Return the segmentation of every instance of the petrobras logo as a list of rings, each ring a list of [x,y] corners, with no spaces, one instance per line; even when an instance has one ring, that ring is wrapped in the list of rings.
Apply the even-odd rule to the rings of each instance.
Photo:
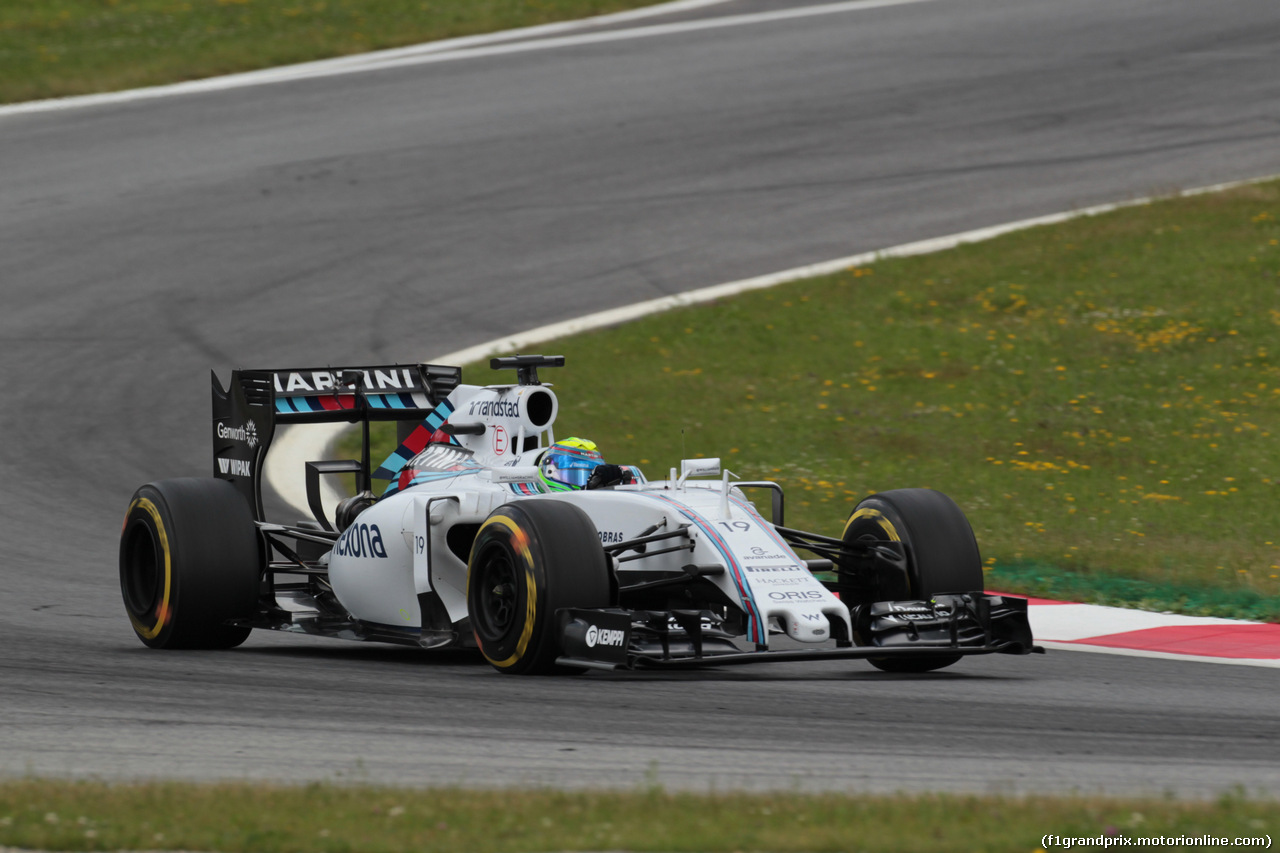
[[[257,426],[254,421],[250,420],[240,427],[229,427],[220,421],[217,425],[217,434],[220,439],[237,441],[245,444],[251,449],[255,448],[259,442]]]
[[[715,630],[718,626],[705,617],[700,620],[700,630],[705,631]],[[668,629],[671,631],[680,631],[685,630],[674,617],[668,617]]]
[[[598,646],[607,647],[621,647],[625,641],[626,631],[611,629],[602,629],[592,624],[587,630],[585,639],[588,647],[593,648]]]
[[[904,606],[896,605],[885,615],[891,618],[909,621],[927,621],[950,616],[950,610],[946,608],[935,609],[925,606]]]
[[[339,556],[372,559],[386,559],[388,554],[379,527],[375,524],[356,523],[350,526],[338,540],[334,548],[334,553]]]
[[[927,618],[935,615],[935,610],[931,607],[927,605],[920,605],[898,604],[894,603],[890,607],[888,615],[906,618]]]

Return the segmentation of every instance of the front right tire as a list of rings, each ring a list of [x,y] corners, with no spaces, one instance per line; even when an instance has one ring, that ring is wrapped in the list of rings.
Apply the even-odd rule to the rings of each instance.
[[[946,495],[935,490],[918,488],[886,491],[862,499],[850,515],[842,537],[844,542],[886,540],[903,543],[907,561],[907,590],[894,590],[910,600],[927,600],[940,593],[960,593],[982,591],[984,582],[980,554],[972,529],[960,508]],[[959,661],[960,655],[940,654],[917,657],[895,657],[869,658],[871,664],[884,671],[917,673],[940,669]]]

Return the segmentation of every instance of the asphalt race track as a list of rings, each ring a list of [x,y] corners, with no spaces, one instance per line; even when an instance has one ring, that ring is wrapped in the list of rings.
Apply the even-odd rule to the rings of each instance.
[[[886,676],[861,663],[791,664],[691,673],[510,680],[465,656],[430,657],[412,650],[260,634],[233,653],[153,653],[135,640],[120,602],[115,563],[119,526],[132,489],[151,478],[208,474],[209,368],[411,361],[588,312],[863,251],[1091,204],[1280,172],[1280,8],[1270,0],[945,0],[780,19],[733,17],[805,5],[743,0],[671,19],[717,19],[719,26],[467,55],[365,73],[0,118],[0,397],[0,589],[0,773],[137,778],[341,779],[422,785],[450,783],[889,790],[1216,792],[1234,786],[1280,794],[1280,674],[1276,670],[1064,652],[1029,658],[978,658],[931,676]]]

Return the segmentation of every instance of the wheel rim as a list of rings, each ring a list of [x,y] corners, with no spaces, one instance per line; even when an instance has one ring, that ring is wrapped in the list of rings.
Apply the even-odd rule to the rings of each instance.
[[[485,639],[498,640],[505,636],[518,620],[518,593],[517,576],[514,564],[503,548],[491,547],[485,551],[479,563],[479,575],[476,580],[477,600],[473,615],[478,633]]]
[[[150,527],[141,520],[134,520],[127,535],[125,550],[125,575],[123,587],[127,606],[136,616],[144,616],[154,609],[160,593],[161,579],[159,549]]]

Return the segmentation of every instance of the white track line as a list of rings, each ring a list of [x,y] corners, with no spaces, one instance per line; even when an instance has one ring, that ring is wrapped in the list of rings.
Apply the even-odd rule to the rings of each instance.
[[[1186,190],[1167,196],[1150,197],[1058,213],[901,245],[655,299],[543,326],[426,360],[430,363],[458,365],[479,361],[493,354],[519,351],[563,337],[615,325],[674,308],[701,303],[798,280],[837,272],[851,267],[867,265],[885,258],[913,256],[943,251],[964,244],[985,241],[1015,231],[1146,204],[1162,199],[1200,195],[1280,178],[1276,175]],[[326,459],[334,443],[350,425],[327,424],[282,430],[275,438],[263,472],[272,488],[305,517],[309,516],[302,473],[305,461]],[[322,502],[329,512],[342,496],[322,481]]]
[[[1035,637],[1066,644],[1095,640],[1110,635],[1171,627],[1199,627],[1225,625],[1260,624],[1243,620],[1175,614],[1078,603],[1060,603],[1034,607],[1035,615],[1031,623]]]
[[[854,0],[765,12],[726,16],[600,32],[575,33],[576,31],[715,6],[732,0],[679,0],[671,3],[587,19],[432,42],[424,44],[179,83],[108,93],[43,100],[0,106],[0,117],[125,103],[323,77],[361,73],[424,64],[546,50],[788,20],[928,2],[938,0]]]
[[[1104,654],[1225,665],[1249,666],[1280,669],[1280,660],[1248,658],[1236,658],[1183,654],[1102,646],[1095,646],[1079,643],[1044,641],[1037,639],[1035,643],[1047,649],[1054,650]]]
[[[113,92],[18,103],[0,107],[0,116],[115,104],[148,99],[238,88],[367,70],[366,66],[387,67],[398,60],[408,63],[436,54],[482,47],[515,39],[536,38],[704,8],[723,4],[734,0],[677,0],[634,10],[582,19],[429,42],[422,44],[270,68],[179,83]]]

